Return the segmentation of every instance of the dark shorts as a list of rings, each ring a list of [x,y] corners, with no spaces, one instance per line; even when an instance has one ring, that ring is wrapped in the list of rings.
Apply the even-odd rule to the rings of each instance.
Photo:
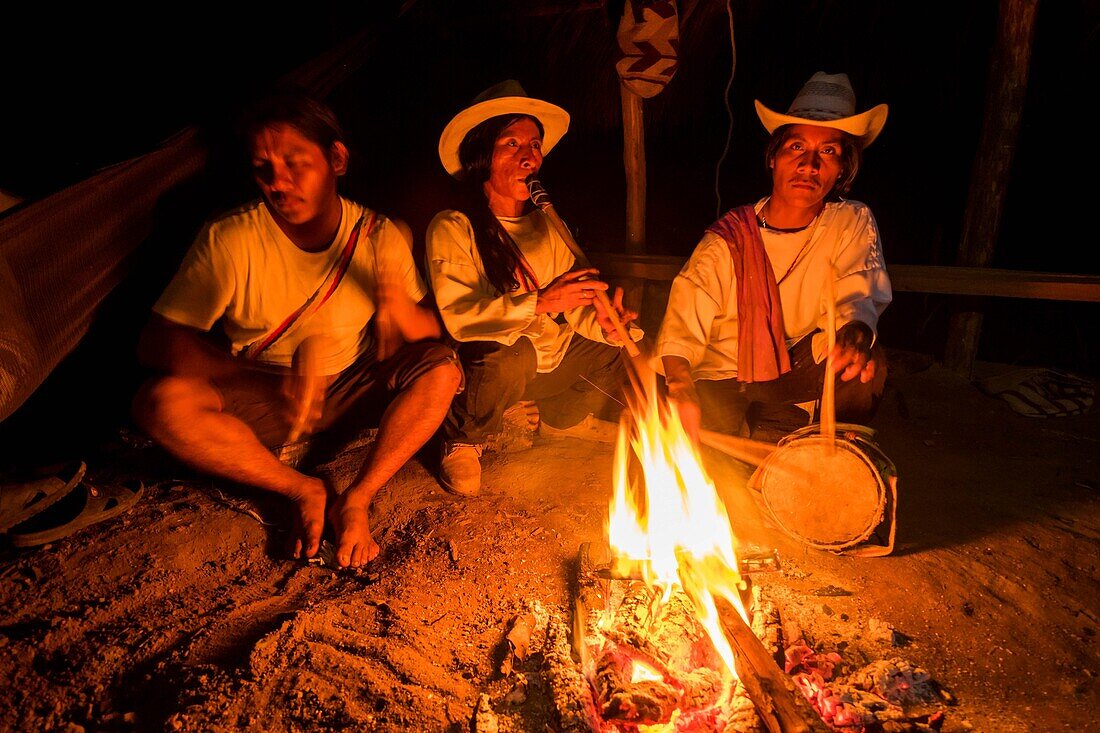
[[[459,364],[458,357],[450,347],[436,341],[421,341],[404,346],[384,362],[377,362],[373,348],[336,376],[326,390],[323,415],[312,433],[327,432],[352,434],[365,427],[376,426],[392,400],[428,372],[443,364]],[[277,369],[269,372],[252,372],[239,378],[215,381],[214,385],[221,395],[224,412],[234,415],[249,426],[264,445],[274,447],[282,445],[288,437],[289,427],[285,416],[283,382],[289,371]]]

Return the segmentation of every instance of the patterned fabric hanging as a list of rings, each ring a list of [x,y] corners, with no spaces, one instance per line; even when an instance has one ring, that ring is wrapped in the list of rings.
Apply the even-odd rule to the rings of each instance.
[[[643,98],[650,98],[662,91],[677,69],[679,41],[677,10],[675,0],[627,0],[617,34],[620,56],[616,63],[617,72],[625,85],[633,92]]]

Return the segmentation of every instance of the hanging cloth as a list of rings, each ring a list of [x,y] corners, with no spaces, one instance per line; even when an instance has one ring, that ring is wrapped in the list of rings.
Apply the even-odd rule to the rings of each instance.
[[[737,289],[738,351],[737,380],[743,382],[757,382],[774,380],[791,369],[789,354],[785,342],[782,312],[777,282],[759,230],[754,206],[746,205],[730,211],[706,230],[723,238],[728,246],[733,262]]]
[[[678,66],[679,31],[677,10],[675,0],[626,0],[617,36],[620,52],[616,65],[616,69],[624,85],[641,98],[650,98],[661,92],[673,76]]]

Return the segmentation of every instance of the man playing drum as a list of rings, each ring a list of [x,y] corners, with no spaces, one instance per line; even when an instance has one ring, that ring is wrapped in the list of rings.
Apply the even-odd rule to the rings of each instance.
[[[886,104],[855,115],[855,96],[847,75],[818,72],[803,86],[785,115],[776,113],[756,100],[757,114],[770,135],[765,158],[773,180],[771,193],[754,204],[732,209],[710,227],[673,283],[657,346],[670,399],[677,407],[686,430],[697,441],[700,428],[772,442],[808,422],[805,410],[798,405],[820,398],[824,384],[830,314],[835,314],[836,339],[833,354],[837,421],[865,424],[873,415],[884,388],[887,367],[881,347],[876,345],[878,318],[893,297],[874,217],[865,203],[843,199],[858,171],[862,150],[879,135],[888,113]]]

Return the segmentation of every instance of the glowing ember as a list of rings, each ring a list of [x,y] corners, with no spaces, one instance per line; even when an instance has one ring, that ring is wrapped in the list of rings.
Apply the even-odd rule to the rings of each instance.
[[[648,681],[659,681],[665,679],[662,673],[639,660],[633,660],[631,680],[632,683]]]
[[[697,616],[729,672],[735,676],[734,655],[720,627],[714,597],[724,597],[748,620],[738,592],[744,586],[738,571],[735,542],[726,509],[674,410],[660,402],[655,389],[648,389],[644,405],[631,411],[630,422],[621,426],[615,461],[614,494],[609,510],[608,539],[621,571],[623,564],[640,569],[646,581],[663,589],[665,601],[676,584],[691,598]]]

